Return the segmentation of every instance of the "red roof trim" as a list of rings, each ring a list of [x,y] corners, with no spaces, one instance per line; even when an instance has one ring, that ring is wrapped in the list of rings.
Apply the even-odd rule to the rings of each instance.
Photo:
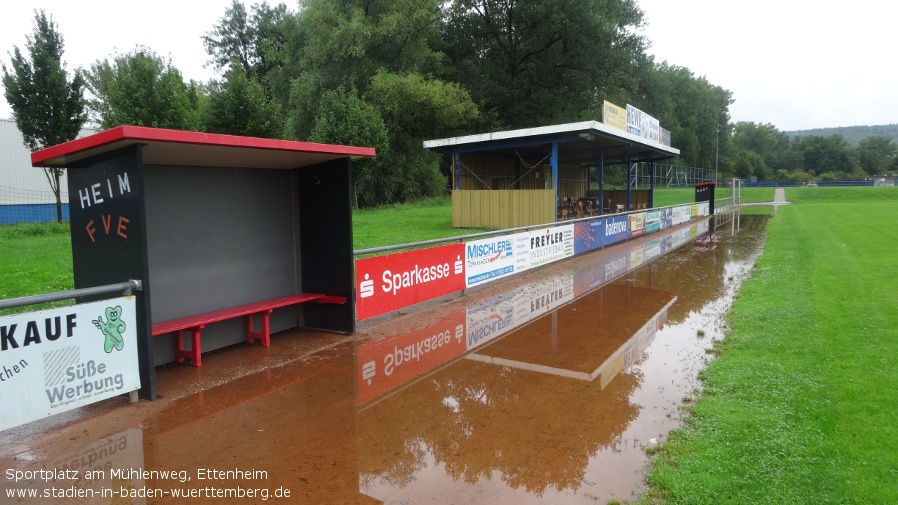
[[[705,183],[700,183],[693,185],[696,187],[712,185],[716,185],[718,183],[714,182],[703,182]]]
[[[33,166],[39,166],[51,160],[85,151],[124,140],[179,143],[213,146],[240,147],[246,148],[342,155],[353,157],[367,157],[376,155],[374,148],[336,145],[217,134],[126,125],[103,131],[99,133],[46,148],[32,153],[31,158]]]

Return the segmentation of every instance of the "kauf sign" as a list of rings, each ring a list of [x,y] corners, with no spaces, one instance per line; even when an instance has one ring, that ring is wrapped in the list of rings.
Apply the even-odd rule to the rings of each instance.
[[[0,317],[0,431],[139,389],[136,311],[135,297],[127,296],[66,307]]]

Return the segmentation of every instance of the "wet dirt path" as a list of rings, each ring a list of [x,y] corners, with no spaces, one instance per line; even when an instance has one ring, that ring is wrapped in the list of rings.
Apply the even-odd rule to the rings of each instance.
[[[116,400],[0,434],[0,491],[32,489],[93,496],[59,498],[58,503],[185,503],[174,493],[189,493],[193,503],[259,503],[266,497],[284,503],[438,504],[515,503],[606,503],[609,499],[630,500],[643,489],[647,452],[682,422],[682,405],[698,394],[698,373],[709,358],[706,350],[725,333],[722,318],[761,250],[766,217],[729,215],[585,255],[370,328],[351,338],[305,332],[279,334],[269,348],[239,346],[211,354],[200,369],[178,366],[159,369],[159,387],[164,399],[132,406]],[[50,500],[2,497],[1,503],[54,503]],[[20,482],[10,483],[6,471],[33,472]],[[71,481],[58,470],[75,470]]]

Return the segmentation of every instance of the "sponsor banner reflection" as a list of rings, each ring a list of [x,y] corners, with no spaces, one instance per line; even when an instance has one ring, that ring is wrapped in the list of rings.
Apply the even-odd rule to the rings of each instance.
[[[359,404],[364,404],[460,356],[466,351],[465,338],[465,310],[457,310],[447,315],[436,322],[425,327],[415,329],[399,335],[381,340],[360,343],[357,351]]]

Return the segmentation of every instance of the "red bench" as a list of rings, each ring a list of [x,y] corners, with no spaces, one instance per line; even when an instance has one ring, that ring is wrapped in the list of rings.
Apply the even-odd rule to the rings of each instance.
[[[330,296],[319,294],[296,294],[239,306],[181,318],[152,325],[152,332],[153,336],[171,333],[177,333],[175,344],[175,356],[178,363],[182,363],[188,358],[195,367],[201,367],[201,333],[205,325],[238,317],[245,317],[246,341],[250,343],[260,340],[263,346],[270,347],[270,336],[269,317],[274,309],[305,302],[314,303],[332,303],[341,304],[346,303],[346,297]],[[184,349],[184,330],[190,331],[192,335],[191,349]],[[261,320],[261,327],[259,331],[254,330],[254,316],[259,316]]]

